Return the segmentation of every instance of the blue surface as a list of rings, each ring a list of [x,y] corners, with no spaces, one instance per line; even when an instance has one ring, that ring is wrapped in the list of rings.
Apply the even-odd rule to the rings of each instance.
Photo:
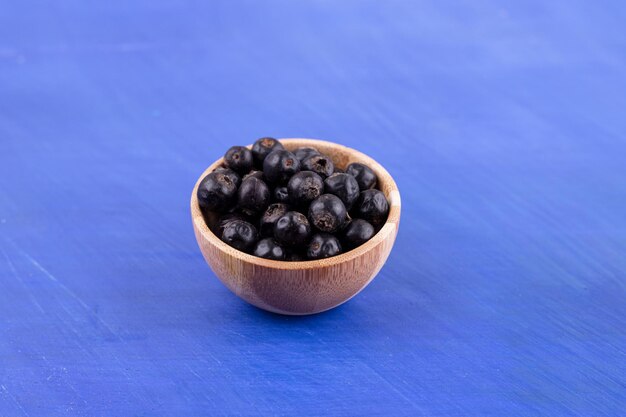
[[[0,8],[0,416],[260,415],[615,416],[626,410],[626,9],[624,2],[406,2],[184,2],[180,1],[80,2],[4,2]],[[354,301],[327,313],[304,319],[266,314],[240,301],[215,279],[196,247],[187,203],[198,175],[232,143],[248,143],[262,135],[323,138],[358,148],[379,160],[395,176],[403,196],[403,218],[396,246],[380,275]]]

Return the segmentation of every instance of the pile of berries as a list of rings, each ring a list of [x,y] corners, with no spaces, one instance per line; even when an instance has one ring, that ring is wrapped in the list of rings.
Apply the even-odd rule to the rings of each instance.
[[[251,150],[242,146],[233,146],[225,153],[223,166],[216,169],[201,180],[197,193],[199,204],[204,213],[211,212],[219,216],[212,226],[212,230],[220,239],[236,249],[267,259],[297,261],[331,257],[361,245],[372,237],[384,224],[388,216],[389,204],[384,194],[377,188],[377,175],[368,167],[359,163],[352,163],[346,167],[345,172],[335,166],[329,157],[310,147],[297,148],[293,153],[286,150],[278,140],[267,137],[256,141]]]

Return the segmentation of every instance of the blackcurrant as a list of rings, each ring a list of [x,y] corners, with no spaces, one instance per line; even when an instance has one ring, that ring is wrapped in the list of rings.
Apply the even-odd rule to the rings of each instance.
[[[302,161],[302,170],[312,171],[318,174],[323,178],[330,176],[334,171],[334,165],[332,161],[329,157],[322,155],[314,155],[310,156]]]
[[[242,220],[234,220],[227,223],[224,228],[222,233],[221,240],[233,247],[239,250],[246,252],[251,250],[256,242],[258,237],[256,228],[251,224]]]
[[[381,191],[374,189],[361,192],[359,199],[356,204],[354,211],[355,217],[361,218],[369,222],[376,228],[380,227],[386,222],[389,210],[389,206],[388,201],[384,194]]]
[[[300,147],[294,151],[294,155],[302,162],[305,159],[311,156],[318,155],[320,155],[320,152],[316,149],[312,147]]]
[[[230,222],[236,220],[245,220],[244,216],[238,213],[228,213],[221,216],[217,221],[214,226],[214,232],[217,236],[221,238],[223,231],[224,227]]]
[[[261,217],[260,222],[259,229],[261,236],[273,236],[274,226],[277,220],[288,212],[288,205],[281,203],[274,203],[269,206],[265,211]]]
[[[234,204],[236,196],[237,188],[236,183],[228,173],[220,172],[212,172],[202,179],[198,187],[197,194],[198,203],[202,209],[219,212],[224,212]]]
[[[231,169],[224,166],[222,166],[217,168],[213,171],[216,172],[221,173],[227,176],[235,183],[238,188],[242,180],[241,176]]]
[[[250,177],[254,177],[261,180],[264,180],[263,176],[263,172],[258,170],[253,170],[251,171],[245,175],[244,175],[242,180],[244,180]]]
[[[312,201],[324,193],[324,182],[320,176],[314,172],[310,171],[301,171],[291,177],[287,185],[289,201],[296,206],[305,207]]]
[[[285,184],[291,176],[300,171],[300,163],[293,153],[285,150],[275,150],[266,157],[263,163],[263,168],[264,176],[270,183]]]
[[[274,228],[274,237],[280,242],[287,245],[299,245],[306,242],[311,232],[311,228],[306,216],[298,212],[290,211],[279,218],[276,222]]]
[[[356,179],[361,191],[362,191],[374,188],[377,184],[377,177],[373,170],[363,164],[359,163],[350,163],[346,169],[346,173],[352,175]]]
[[[358,247],[373,237],[375,233],[375,228],[368,222],[362,219],[353,219],[344,229],[342,232],[342,241],[345,247],[350,249]]]
[[[331,257],[339,254],[343,250],[339,241],[334,235],[323,233],[317,233],[312,238],[307,248],[307,257],[310,259],[319,259]]]
[[[355,178],[349,174],[341,173],[335,173],[324,180],[325,192],[335,195],[341,199],[347,209],[349,211],[359,196],[359,186]]]
[[[229,168],[241,175],[248,173],[251,169],[253,165],[253,157],[252,153],[248,148],[241,146],[233,146],[228,150],[224,156],[224,161],[228,168]]]
[[[277,140],[273,138],[269,137],[259,138],[252,146],[252,151],[254,162],[258,168],[263,167],[263,162],[266,156],[274,150],[280,149],[284,149],[283,145]]]
[[[271,238],[264,238],[257,242],[253,250],[253,255],[263,258],[275,260],[284,260],[286,256],[286,252],[284,248],[273,239]]]
[[[253,177],[249,177],[243,181],[238,191],[238,201],[237,203],[239,208],[251,214],[262,212],[270,204],[270,190],[263,180]]]
[[[337,196],[330,194],[323,194],[312,202],[309,207],[308,216],[310,223],[322,232],[333,233],[341,229],[347,221],[348,217],[346,209],[342,201]]]

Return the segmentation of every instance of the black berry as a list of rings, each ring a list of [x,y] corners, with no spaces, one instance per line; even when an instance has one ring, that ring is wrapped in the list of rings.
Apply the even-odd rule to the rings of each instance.
[[[283,145],[277,140],[273,138],[269,137],[265,137],[259,139],[253,144],[252,149],[253,158],[255,163],[258,167],[262,167],[264,159],[268,155],[274,150],[280,149],[284,149]]]
[[[342,232],[342,241],[345,247],[351,249],[361,245],[373,237],[375,233],[375,228],[368,222],[362,219],[353,219],[345,228]]]
[[[276,187],[274,190],[274,200],[275,202],[288,203],[289,201],[289,197],[288,190],[286,186],[282,187]]]
[[[251,224],[242,220],[234,220],[227,223],[224,228],[222,233],[221,240],[233,247],[239,250],[246,252],[250,251],[254,245],[258,237],[256,228]]]
[[[288,205],[281,203],[274,203],[269,206],[265,211],[261,217],[259,231],[262,236],[273,236],[274,226],[277,220],[288,212]]]
[[[214,172],[221,173],[227,176],[235,183],[238,188],[242,180],[240,176],[234,171],[226,167],[222,167],[215,168]]]
[[[329,157],[322,155],[314,155],[307,158],[302,161],[302,170],[312,171],[318,174],[323,178],[330,176],[334,171],[334,165],[332,161]]]
[[[292,204],[301,207],[305,207],[316,198],[323,194],[324,190],[324,182],[320,176],[314,172],[310,171],[301,171],[290,178],[287,186],[289,199]]]
[[[324,180],[325,192],[335,195],[341,199],[347,210],[350,210],[353,205],[359,197],[359,186],[355,178],[349,174],[341,173],[335,173]]]
[[[307,257],[310,259],[318,259],[331,257],[339,254],[342,250],[339,240],[333,235],[325,233],[318,233],[313,236],[307,248]]]
[[[207,210],[219,212],[224,212],[234,204],[237,190],[237,184],[228,173],[220,172],[212,172],[205,177],[200,183],[197,192],[197,197],[200,207]]]
[[[233,146],[228,150],[224,156],[224,161],[228,168],[229,168],[241,175],[245,174],[250,171],[253,165],[253,157],[252,153],[248,148],[241,146]]]
[[[310,223],[322,232],[333,233],[341,229],[344,225],[348,218],[346,209],[343,203],[337,196],[330,194],[323,194],[312,202],[309,207],[308,216]]]
[[[253,177],[249,177],[243,181],[238,191],[238,207],[243,210],[249,213],[257,213],[263,211],[270,204],[270,190],[263,180]]]
[[[377,228],[381,226],[386,222],[389,210],[389,205],[385,196],[381,191],[374,189],[361,192],[355,208],[355,216],[364,219]]]
[[[263,167],[264,177],[271,183],[275,183],[282,184],[286,183],[291,176],[300,171],[300,163],[293,153],[285,150],[275,150],[266,157],[263,163]]]
[[[236,220],[245,220],[244,216],[238,213],[227,213],[220,217],[215,224],[214,228],[214,232],[217,236],[221,238],[223,231],[224,227],[230,222]]]
[[[299,245],[306,242],[311,232],[311,228],[306,216],[298,212],[290,211],[279,218],[276,222],[274,228],[274,237],[281,243],[289,245]]]
[[[262,180],[264,180],[263,176],[263,172],[258,170],[253,170],[243,176],[243,180],[252,177]]]
[[[257,242],[256,246],[254,247],[253,254],[256,256],[263,258],[275,260],[285,260],[286,254],[284,248],[277,243],[274,239],[270,238],[264,238]]]
[[[294,151],[294,155],[302,162],[305,159],[311,156],[318,155],[320,155],[320,153],[317,149],[310,147],[300,147]]]
[[[363,164],[359,163],[353,163],[348,165],[346,169],[346,173],[352,175],[356,179],[361,191],[362,191],[374,188],[377,184],[377,177],[373,170]]]

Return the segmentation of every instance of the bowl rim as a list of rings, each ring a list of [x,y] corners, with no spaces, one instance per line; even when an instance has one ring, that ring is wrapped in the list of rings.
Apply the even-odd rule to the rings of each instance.
[[[351,250],[332,257],[317,260],[295,261],[281,261],[262,258],[238,250],[230,246],[217,237],[210,229],[204,219],[197,200],[197,190],[200,183],[203,178],[223,163],[223,157],[221,157],[204,170],[196,182],[192,192],[190,203],[191,207],[192,221],[196,230],[202,238],[221,251],[229,256],[248,263],[264,267],[285,270],[295,270],[314,269],[332,266],[344,263],[360,257],[385,241],[387,236],[391,233],[396,233],[399,225],[401,206],[401,200],[399,190],[393,178],[384,167],[371,157],[359,151],[334,142],[305,138],[282,138],[278,139],[283,145],[298,144],[299,146],[324,147],[336,148],[340,152],[351,155],[366,162],[370,168],[374,170],[380,181],[386,185],[387,192],[385,193],[390,204],[390,208],[387,220],[381,229],[369,240],[360,246]],[[247,145],[248,149],[253,145]]]

